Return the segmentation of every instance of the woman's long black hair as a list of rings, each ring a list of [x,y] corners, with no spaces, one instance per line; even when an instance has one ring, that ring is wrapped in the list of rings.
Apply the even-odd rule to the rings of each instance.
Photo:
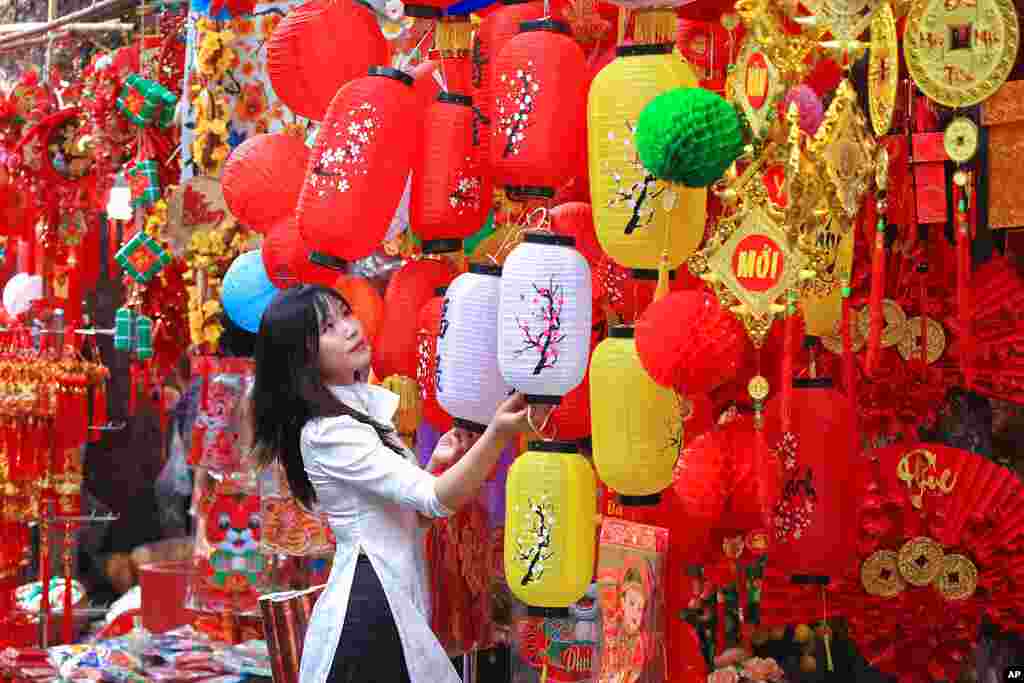
[[[322,331],[332,315],[332,306],[349,307],[349,303],[335,291],[324,287],[304,285],[279,292],[263,314],[255,352],[256,367],[253,399],[255,458],[264,467],[276,460],[282,463],[292,494],[309,509],[317,497],[304,467],[300,446],[300,432],[309,419],[345,415],[373,427],[385,445],[398,454],[403,453],[392,437],[394,430],[341,402],[322,381],[319,364],[319,342]]]

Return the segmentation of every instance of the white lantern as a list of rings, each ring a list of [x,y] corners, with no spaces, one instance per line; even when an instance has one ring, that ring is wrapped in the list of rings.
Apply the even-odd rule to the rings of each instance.
[[[500,267],[473,264],[469,266],[469,271],[457,277],[446,292],[438,345],[436,397],[439,403],[454,419],[456,426],[482,433],[492,419],[497,407],[511,392],[502,377],[497,363],[498,333],[498,309],[502,272]]]
[[[109,219],[123,221],[131,220],[133,216],[132,199],[130,188],[125,180],[123,173],[119,173],[115,179],[115,183],[110,192],[108,203],[106,208],[106,212]]]
[[[533,404],[558,404],[563,396],[581,383],[587,369],[592,328],[591,276],[587,261],[575,248],[575,240],[570,237],[545,233],[530,233],[507,257],[503,270],[499,315],[498,361],[503,378]]]

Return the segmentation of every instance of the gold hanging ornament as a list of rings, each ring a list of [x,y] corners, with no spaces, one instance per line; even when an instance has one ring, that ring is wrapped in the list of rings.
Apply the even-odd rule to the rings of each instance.
[[[976,567],[970,559],[962,555],[956,554],[949,554],[942,559],[940,572],[935,580],[935,588],[948,600],[954,601],[967,599],[973,595],[977,587],[978,579],[978,572]]]
[[[906,590],[906,584],[900,572],[899,554],[889,550],[878,550],[865,560],[861,568],[861,583],[868,594],[880,597],[892,597]]]
[[[909,73],[922,92],[932,100],[951,108],[964,108],[981,102],[996,92],[1008,78],[1016,60],[1019,44],[1019,24],[1014,0],[917,0],[911,5],[904,37],[904,52]]]
[[[942,560],[944,553],[942,546],[931,538],[925,537],[916,537],[906,542],[899,551],[899,569],[904,579],[910,584],[916,586],[927,586],[937,578],[942,570]]]
[[[877,136],[883,136],[887,134],[892,124],[898,85],[899,69],[898,39],[894,14],[891,6],[887,1],[876,12],[871,23],[871,46],[869,59],[867,83],[869,92],[869,101],[870,117],[873,129]]]

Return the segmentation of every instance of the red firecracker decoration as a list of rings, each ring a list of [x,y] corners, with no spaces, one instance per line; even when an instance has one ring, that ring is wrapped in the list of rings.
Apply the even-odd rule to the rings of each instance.
[[[419,315],[423,307],[434,295],[436,289],[447,286],[456,275],[447,262],[430,259],[408,262],[392,277],[385,294],[385,312],[381,328],[388,331],[377,340],[373,355],[373,370],[377,377],[383,379],[393,375],[400,375],[411,378],[417,377],[417,338]]]
[[[485,218],[485,209],[489,203],[483,195],[484,185],[475,144],[476,133],[471,97],[450,93],[441,93],[425,113],[422,137],[423,145],[420,163],[413,174],[410,210],[411,227],[421,240],[424,253],[439,253],[461,251],[463,239],[478,231]]]
[[[294,215],[288,215],[268,230],[261,249],[264,265],[269,278],[274,285],[280,289],[285,289],[303,284],[317,284],[329,287],[334,286],[340,274],[338,271],[320,266],[309,260],[310,250],[298,229]]]
[[[437,367],[437,340],[441,330],[442,311],[444,303],[443,288],[435,291],[436,296],[430,299],[422,308],[418,319],[417,340],[417,368],[416,379],[419,385],[423,419],[439,432],[443,433],[451,429],[453,422],[452,418],[441,406],[437,400],[435,378]]]
[[[310,260],[321,266],[342,271],[345,261],[365,257],[372,253],[384,239],[399,204],[415,160],[419,157],[418,136],[408,136],[408,130],[420,130],[422,118],[409,74],[390,68],[372,67],[369,76],[350,82],[340,90],[333,101],[314,145],[298,206],[299,229],[311,249]]]
[[[364,77],[371,66],[389,63],[388,44],[380,30],[375,14],[368,6],[353,0],[314,0],[292,10],[274,31],[267,44],[267,71],[274,93],[296,114],[318,121],[323,119],[334,96],[342,86],[354,79]]]
[[[496,60],[493,73],[491,164],[495,181],[516,195],[553,197],[556,190],[580,172],[586,148],[586,77],[588,70],[582,48],[572,39],[567,24],[549,20],[523,22],[519,34],[507,42]]]
[[[471,52],[473,97],[480,114],[480,128],[481,138],[488,153],[484,155],[484,163],[490,167],[490,146],[497,143],[491,134],[495,123],[493,108],[495,87],[494,72],[495,63],[504,45],[520,32],[520,25],[524,22],[539,19],[545,15],[543,3],[534,1],[512,0],[500,0],[489,13],[484,16],[475,35]]]
[[[294,212],[304,180],[309,151],[299,137],[283,133],[252,136],[234,149],[226,162],[222,176],[222,187],[225,201],[234,216],[246,226],[263,233],[285,216]]]
[[[722,309],[714,296],[706,291],[682,291],[671,293],[664,299],[649,306],[636,325],[636,341],[638,353],[645,369],[652,378],[661,385],[675,389],[685,395],[706,394],[734,378],[747,357],[748,347],[746,334],[740,321],[728,311]]]

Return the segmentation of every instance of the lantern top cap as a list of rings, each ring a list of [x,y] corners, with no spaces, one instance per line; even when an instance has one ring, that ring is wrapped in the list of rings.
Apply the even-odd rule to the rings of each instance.
[[[634,326],[622,325],[610,327],[608,331],[608,338],[627,339],[633,339],[635,336],[635,330]]]
[[[404,11],[404,15],[414,18],[427,19],[432,19],[436,20],[441,18],[444,13],[441,8],[425,5],[411,3],[405,5]]]
[[[471,96],[460,94],[445,92],[438,93],[437,102],[442,103],[471,107],[474,101]]]
[[[448,287],[439,287],[434,290],[434,295],[439,297],[441,296],[445,296],[447,291]]]
[[[664,55],[671,54],[675,46],[671,43],[645,43],[641,44],[620,45],[616,47],[616,56],[621,57],[632,57],[641,56]]]
[[[575,238],[569,236],[550,233],[542,233],[532,232],[526,234],[523,241],[526,243],[537,244],[543,244],[557,246],[575,247]]]
[[[412,76],[400,70],[389,67],[379,66],[373,66],[368,69],[368,76],[373,77],[380,77],[389,78],[400,82],[409,87],[413,86],[414,80]]]
[[[520,33],[524,33],[538,31],[545,31],[564,34],[571,37],[571,31],[569,25],[563,22],[550,19],[539,19],[520,23]]]
[[[526,4],[535,0],[501,0],[501,4],[506,6]]]
[[[527,445],[528,451],[552,453],[575,454],[579,453],[579,447],[575,442],[557,441],[530,441]]]
[[[474,274],[500,277],[502,273],[502,266],[485,264],[478,264],[474,263],[469,265],[468,272]]]

